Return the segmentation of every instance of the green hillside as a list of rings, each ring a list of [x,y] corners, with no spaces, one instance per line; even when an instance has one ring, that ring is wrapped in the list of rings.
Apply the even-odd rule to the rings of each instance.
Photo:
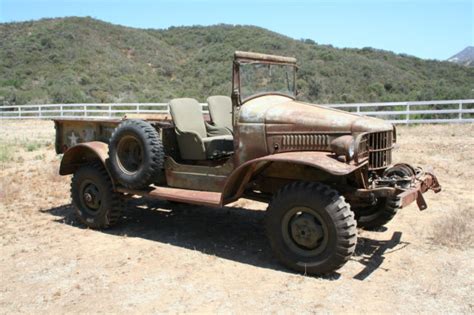
[[[337,49],[330,46],[319,45],[310,40],[296,40],[258,27],[219,25],[207,27],[173,27],[165,30],[137,29],[115,25],[90,18],[66,18],[17,23],[0,24],[0,104],[99,102],[162,102],[174,97],[189,96],[204,101],[209,94],[230,94],[230,84],[232,57],[234,50],[244,50],[293,56],[297,57],[300,68],[298,84],[302,99],[323,103],[419,100],[474,98],[474,69],[446,62],[432,61],[369,48],[359,49]]]

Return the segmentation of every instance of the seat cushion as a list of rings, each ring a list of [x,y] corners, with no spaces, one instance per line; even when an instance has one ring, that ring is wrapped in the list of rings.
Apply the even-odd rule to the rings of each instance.
[[[179,131],[184,132],[193,131],[201,137],[207,137],[207,133],[202,112],[202,108],[200,104],[195,99],[189,98],[172,99],[169,104],[170,108],[170,112],[176,127]]]
[[[233,130],[232,117],[232,102],[230,97],[226,96],[217,95],[215,96],[211,96],[207,99],[209,111],[209,113],[213,122],[216,126],[228,128],[229,130]]]
[[[232,154],[234,150],[233,143],[233,135],[221,135],[223,136],[218,136],[202,138],[203,143],[206,149],[206,153],[207,157],[211,159]]]

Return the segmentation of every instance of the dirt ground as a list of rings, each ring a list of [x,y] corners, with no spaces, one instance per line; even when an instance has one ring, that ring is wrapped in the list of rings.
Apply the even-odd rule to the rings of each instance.
[[[0,313],[92,313],[218,312],[223,313],[445,313],[474,313],[474,307],[474,175],[474,124],[398,127],[400,148],[394,153],[396,161],[408,161],[416,165],[433,165],[444,191],[440,194],[426,193],[429,210],[420,212],[415,205],[402,210],[384,230],[376,232],[360,231],[356,254],[343,268],[331,276],[323,278],[298,275],[280,266],[269,249],[262,227],[265,204],[244,200],[222,209],[177,205],[155,201],[148,206],[140,201],[130,202],[121,224],[104,232],[83,228],[74,217],[69,196],[69,177],[57,176],[60,157],[54,153],[54,126],[50,121],[0,121]]]

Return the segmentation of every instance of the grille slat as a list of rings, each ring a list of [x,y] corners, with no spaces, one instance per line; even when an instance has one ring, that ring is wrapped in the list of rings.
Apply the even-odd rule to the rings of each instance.
[[[302,134],[292,134],[288,135],[284,135],[282,138],[282,150],[291,150],[295,149],[304,150],[313,150],[322,149],[327,147],[329,143],[329,139],[327,135]]]
[[[391,164],[391,153],[393,142],[392,131],[386,131],[382,132],[369,133],[369,170],[375,170],[385,168]]]
[[[363,160],[367,158],[369,154],[368,149],[370,142],[367,136],[363,136],[361,140],[359,145],[358,154],[358,158],[359,160]]]

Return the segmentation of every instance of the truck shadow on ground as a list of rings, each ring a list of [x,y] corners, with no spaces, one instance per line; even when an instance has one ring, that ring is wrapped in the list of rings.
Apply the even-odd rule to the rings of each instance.
[[[364,266],[364,269],[355,275],[353,279],[364,280],[378,269],[382,269],[388,272],[388,269],[381,267],[387,255],[404,248],[410,244],[409,242],[401,241],[402,232],[397,231],[392,234],[391,239],[382,241],[361,237],[358,238],[358,242],[355,253],[352,259],[357,261]]]
[[[128,201],[127,208],[120,223],[116,226],[99,232],[120,236],[137,237],[199,251],[203,253],[251,265],[291,273],[295,273],[280,265],[273,256],[264,232],[263,221],[265,212],[236,207],[213,208],[171,203],[164,201],[138,199]],[[355,255],[353,259],[363,265],[364,269],[355,276],[356,279],[363,280],[380,267],[384,259],[385,251],[400,244],[401,232],[395,232],[391,240],[385,241],[378,241],[363,237],[359,237]],[[85,228],[76,217],[73,206],[69,204],[41,211],[59,217],[54,221],[79,228]],[[337,280],[341,275],[337,272],[321,278],[329,280]]]

